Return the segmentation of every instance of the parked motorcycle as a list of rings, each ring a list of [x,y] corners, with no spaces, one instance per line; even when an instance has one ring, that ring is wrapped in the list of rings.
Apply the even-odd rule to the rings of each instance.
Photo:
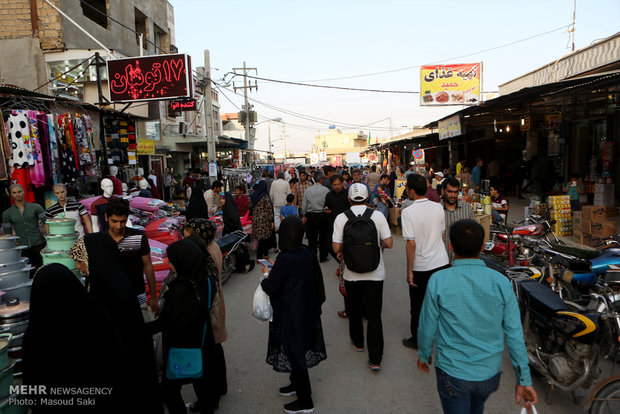
[[[249,250],[248,243],[249,235],[241,230],[237,230],[224,236],[216,241],[222,253],[223,262],[222,263],[222,284],[226,283],[226,282],[234,272],[243,273],[252,270],[247,267],[253,267],[249,259]]]
[[[580,387],[588,389],[601,373],[598,365],[601,317],[600,313],[563,300],[548,287],[531,278],[530,275],[517,269],[513,270],[508,269],[506,274],[513,284],[522,315],[524,335],[529,362],[533,369],[543,375],[551,387],[547,402],[551,403],[555,389],[572,392]]]

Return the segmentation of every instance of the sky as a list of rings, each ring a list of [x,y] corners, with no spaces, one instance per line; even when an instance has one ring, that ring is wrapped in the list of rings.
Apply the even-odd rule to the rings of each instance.
[[[468,1],[434,0],[169,0],[174,7],[176,45],[181,53],[191,54],[193,67],[203,66],[203,50],[210,50],[212,78],[221,85],[219,99],[222,113],[239,111],[244,99],[233,92],[230,72],[246,63],[248,67],[257,68],[257,76],[272,79],[342,87],[420,92],[420,65],[483,62],[483,91],[499,91],[499,85],[552,62],[571,52],[571,35],[568,31],[573,21],[574,0],[472,0]],[[317,133],[326,134],[331,124],[344,132],[364,131],[373,139],[397,136],[403,127],[421,126],[458,110],[461,106],[427,107],[419,105],[419,95],[335,90],[258,81],[258,90],[249,94],[260,121],[281,117],[285,125],[287,150],[295,152],[309,151]],[[576,0],[575,50],[620,32],[620,0]],[[282,152],[282,126],[275,122],[264,122],[258,126],[256,148],[267,150],[267,129],[270,125],[274,153]],[[243,77],[235,77],[233,86],[243,86]],[[385,73],[369,76],[359,76],[378,72]]]

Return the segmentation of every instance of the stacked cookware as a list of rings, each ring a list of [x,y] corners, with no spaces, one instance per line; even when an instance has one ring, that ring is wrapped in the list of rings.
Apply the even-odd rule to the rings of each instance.
[[[43,259],[43,264],[54,263],[59,263],[64,265],[77,274],[76,262],[68,256],[70,250],[72,246],[79,237],[79,233],[75,231],[75,227],[76,219],[70,218],[56,218],[45,221],[49,228],[49,233],[45,237],[47,242],[46,249],[41,252]]]
[[[9,395],[10,386],[14,384],[15,379],[20,376],[21,366],[21,350],[23,339],[28,323],[30,292],[31,287],[30,272],[33,268],[28,264],[28,259],[20,257],[26,246],[17,246],[18,236],[6,235],[0,237],[0,412],[4,413],[8,410],[20,410],[20,407],[9,408],[7,401],[16,395]]]

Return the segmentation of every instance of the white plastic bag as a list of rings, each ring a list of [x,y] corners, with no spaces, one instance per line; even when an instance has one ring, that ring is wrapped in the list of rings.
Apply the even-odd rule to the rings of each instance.
[[[522,407],[520,414],[537,414],[537,411],[535,406],[532,406],[529,410],[524,407]]]
[[[272,309],[269,297],[264,291],[261,286],[260,281],[255,292],[253,302],[253,308],[252,315],[256,318],[261,321],[271,321],[272,317]]]

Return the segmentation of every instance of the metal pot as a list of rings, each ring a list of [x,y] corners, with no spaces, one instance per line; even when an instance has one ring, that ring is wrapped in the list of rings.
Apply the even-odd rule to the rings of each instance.
[[[8,303],[11,299],[16,298],[21,302],[30,300],[30,293],[32,284],[32,280],[9,288],[4,289],[4,292],[0,298],[2,303]]]
[[[0,236],[0,249],[10,249],[16,247],[16,243],[20,238],[19,236],[13,235],[2,235],[4,236]]]
[[[13,336],[10,342],[10,348],[21,347],[24,334],[28,326],[29,310],[30,302],[22,302],[17,299],[13,299],[7,303],[0,304],[0,333],[11,333]]]
[[[16,286],[24,284],[30,280],[30,271],[35,267],[27,266],[20,269],[12,272],[0,273],[0,290],[5,290],[10,289]]]
[[[8,364],[8,354],[9,344],[12,338],[12,333],[4,333],[0,335],[0,370],[4,369]]]
[[[74,260],[68,257],[68,252],[48,251],[41,252],[43,259],[43,264],[55,263],[59,263],[66,266],[67,268],[72,269],[76,268],[76,264]]]
[[[47,241],[47,247],[48,251],[66,251],[70,250],[72,246],[79,236],[79,232],[75,232],[68,235],[46,235],[45,237]]]
[[[55,219],[46,220],[46,224],[49,228],[49,235],[72,235],[75,231],[75,224],[78,219],[68,218],[59,218]]]
[[[28,265],[29,261],[29,259],[24,257],[13,263],[8,263],[0,264],[0,273],[5,273],[10,272],[21,269]]]
[[[9,364],[5,368],[0,371],[0,399],[4,399],[6,397],[10,394],[10,386],[13,385],[14,377],[13,379],[13,374],[16,361],[12,359]]]
[[[21,255],[23,250],[28,248],[28,246],[19,246],[8,249],[0,249],[0,263],[13,263],[18,261]]]

